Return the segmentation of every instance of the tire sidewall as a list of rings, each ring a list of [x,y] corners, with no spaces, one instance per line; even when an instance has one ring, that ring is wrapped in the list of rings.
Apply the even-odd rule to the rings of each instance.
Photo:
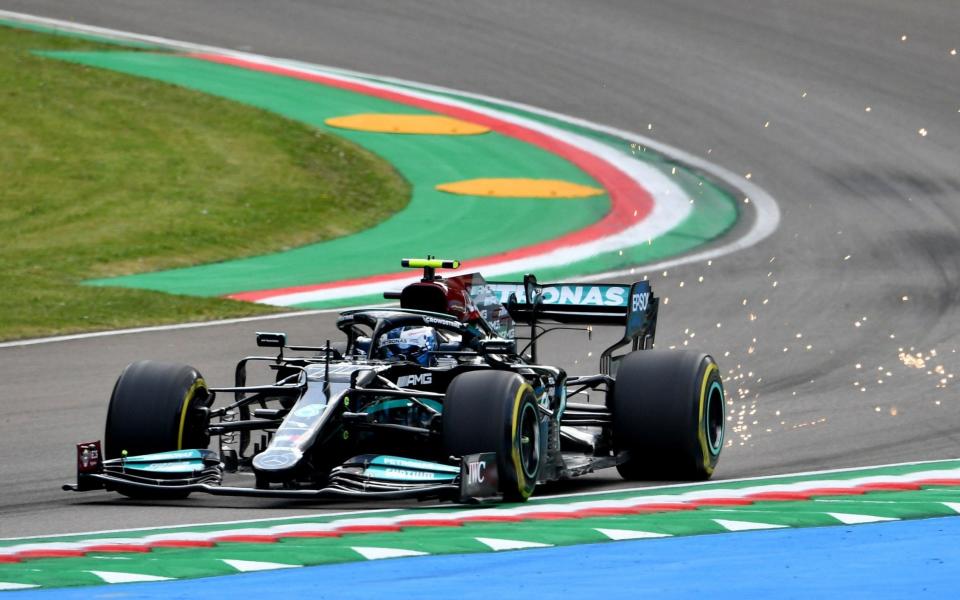
[[[443,423],[443,441],[446,452],[455,456],[486,452],[496,452],[500,491],[506,501],[524,501],[533,493],[542,466],[545,448],[545,438],[533,388],[523,377],[510,371],[480,370],[464,373],[455,377],[448,388],[444,402]],[[538,459],[533,469],[524,469],[522,434],[524,423],[536,438],[531,443]]]
[[[115,384],[108,408],[105,431],[105,454],[107,458],[118,458],[124,449],[131,455],[144,454],[189,448],[206,447],[210,440],[201,427],[191,419],[190,409],[197,406],[209,406],[212,398],[200,373],[195,369],[186,365],[146,361],[138,361],[127,366]]]
[[[686,351],[643,350],[628,354],[620,363],[611,404],[614,417],[614,441],[616,450],[630,452],[630,459],[619,467],[621,474],[631,479],[699,480],[709,478],[715,469],[722,449],[724,429],[724,394],[718,366],[710,355]]]
[[[711,476],[716,468],[723,445],[726,431],[725,422],[725,398],[718,364],[708,355],[702,362],[698,380],[699,400],[698,404],[697,427],[698,456],[701,460],[702,472],[706,477]],[[719,433],[711,424],[717,424],[718,419]]]
[[[504,447],[509,448],[509,455],[500,457],[503,453],[498,452],[498,472],[500,473],[501,489],[507,501],[525,501],[533,492],[536,485],[543,454],[542,442],[535,396],[529,383],[518,376],[507,395],[511,402],[504,403],[509,412],[504,417],[505,432]],[[537,450],[538,458],[536,468],[528,469],[522,456],[522,428],[525,423],[529,424],[532,418],[537,438],[535,443],[540,446]]]

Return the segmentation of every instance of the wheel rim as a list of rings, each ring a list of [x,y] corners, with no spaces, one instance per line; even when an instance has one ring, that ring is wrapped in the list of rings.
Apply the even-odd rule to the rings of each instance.
[[[718,381],[712,381],[707,398],[706,422],[705,423],[707,440],[711,453],[715,456],[719,454],[722,447],[724,435],[724,400],[722,387]]]
[[[534,479],[538,471],[540,462],[539,423],[535,406],[529,402],[522,406],[519,422],[519,445],[520,465],[527,479]]]

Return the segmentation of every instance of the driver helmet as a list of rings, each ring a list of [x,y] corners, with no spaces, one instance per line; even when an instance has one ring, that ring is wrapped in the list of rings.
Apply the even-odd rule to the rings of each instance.
[[[440,347],[435,329],[431,327],[415,326],[406,326],[392,329],[380,338],[378,354],[381,359],[400,359],[418,363],[423,366],[430,366],[435,363],[435,358],[430,354]]]

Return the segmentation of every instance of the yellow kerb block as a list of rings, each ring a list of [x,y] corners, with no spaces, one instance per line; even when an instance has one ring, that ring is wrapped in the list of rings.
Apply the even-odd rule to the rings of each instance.
[[[404,134],[449,135],[475,135],[489,132],[490,128],[469,122],[449,117],[434,115],[372,114],[358,114],[347,116],[329,118],[324,122],[329,126],[338,128],[372,132]]]
[[[480,178],[436,185],[436,189],[453,194],[510,198],[578,199],[601,195],[605,193],[603,189],[561,180],[545,179],[510,178]]]

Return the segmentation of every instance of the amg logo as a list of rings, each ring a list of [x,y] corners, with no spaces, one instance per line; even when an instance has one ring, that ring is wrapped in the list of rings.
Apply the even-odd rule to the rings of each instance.
[[[467,476],[467,483],[471,485],[479,484],[485,482],[486,470],[486,461],[479,461],[477,462],[471,462],[467,464],[468,471]]]
[[[416,374],[401,376],[397,379],[397,385],[402,388],[411,387],[418,385],[428,385],[432,384],[432,373],[428,373]]]
[[[649,292],[642,293],[637,293],[632,296],[632,311],[646,311],[648,307],[649,297]]]

